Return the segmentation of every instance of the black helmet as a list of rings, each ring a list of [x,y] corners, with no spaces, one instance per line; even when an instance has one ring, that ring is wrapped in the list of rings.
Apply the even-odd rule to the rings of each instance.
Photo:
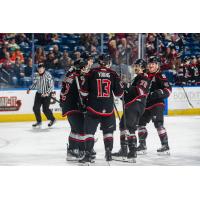
[[[184,62],[186,62],[190,60],[189,56],[185,56],[183,59]]]
[[[137,59],[134,64],[136,65],[140,65],[141,68],[146,69],[146,62],[142,59]]]
[[[79,71],[87,65],[87,64],[84,60],[80,59],[74,62],[74,67],[76,71]]]
[[[192,54],[191,59],[196,59],[196,57],[197,56],[193,55]]]
[[[151,56],[150,58],[149,56],[148,63],[160,63],[160,59],[156,56]]]
[[[111,61],[111,59],[110,55],[102,54],[99,56],[99,64],[102,66],[110,65]]]
[[[199,59],[200,58],[200,54],[196,55],[196,58]]]
[[[88,60],[93,58],[91,54],[87,51],[83,53],[82,52],[81,58],[85,59],[83,60]]]

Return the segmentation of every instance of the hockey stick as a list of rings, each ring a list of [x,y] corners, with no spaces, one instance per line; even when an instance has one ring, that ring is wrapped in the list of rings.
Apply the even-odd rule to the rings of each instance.
[[[181,86],[184,92],[184,93],[189,105],[192,107],[190,108],[194,108],[194,107],[189,99],[189,98],[186,92],[184,87],[182,86]]]
[[[49,97],[55,101],[60,104],[60,101],[55,98],[51,96]]]
[[[122,101],[123,115],[124,128],[126,131],[127,127],[126,124],[126,118],[125,109],[125,105],[124,94],[122,97]],[[121,65],[119,65],[120,69],[120,77],[122,81],[122,69]]]
[[[114,108],[116,112],[120,122],[120,120],[121,120],[118,109],[117,108],[115,102],[114,102],[113,106],[114,104]]]
[[[80,85],[78,79],[78,78],[79,77],[75,76],[76,83],[79,95],[80,102],[82,107],[84,106],[83,102],[80,91]]]
[[[189,99],[189,98],[186,91],[185,90],[184,86],[182,85],[180,85],[184,92],[184,93],[189,105],[192,107],[190,108],[194,108],[194,107]],[[177,75],[178,81],[181,83],[180,77]]]

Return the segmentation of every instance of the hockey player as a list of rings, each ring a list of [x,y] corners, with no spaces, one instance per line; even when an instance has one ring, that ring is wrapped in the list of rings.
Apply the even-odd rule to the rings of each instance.
[[[169,153],[168,137],[167,134],[166,130],[164,127],[164,109],[165,105],[164,103],[164,99],[169,97],[171,93],[171,87],[165,75],[160,72],[159,69],[159,61],[157,57],[153,56],[149,58],[148,65],[148,76],[151,80],[151,83],[150,92],[147,99],[147,103],[145,111],[142,117],[140,118],[138,130],[139,141],[139,145],[137,149],[138,153],[138,154],[145,153],[147,148],[146,147],[146,138],[148,133],[147,132],[146,125],[152,120],[157,131],[162,145],[157,151],[159,153]]]
[[[194,85],[199,85],[200,83],[200,76],[198,66],[197,59],[195,55],[191,56],[190,72],[191,76],[191,80],[190,80],[193,86]]]
[[[120,141],[121,149],[116,153],[112,153],[113,159],[120,160],[126,160],[129,162],[135,162],[135,158],[137,157],[136,151],[137,145],[137,139],[135,133],[140,118],[144,112],[146,104],[146,100],[148,95],[150,85],[150,81],[147,74],[145,72],[144,74],[146,67],[146,62],[142,59],[138,59],[134,64],[132,69],[134,74],[136,74],[136,76],[130,87],[126,86],[125,89],[124,97],[125,105],[125,112],[122,117],[120,123]],[[124,126],[124,122],[126,123],[126,126]],[[127,119],[124,121],[124,117]],[[128,147],[127,149],[127,145],[128,143]],[[129,147],[129,151],[128,153],[128,149]],[[127,141],[126,139],[127,136]]]
[[[85,163],[89,162],[94,162],[93,158],[92,158],[91,154],[94,144],[94,135],[96,131],[97,127],[100,122],[101,126],[101,130],[103,131],[105,151],[105,157],[107,161],[112,160],[111,152],[113,147],[113,133],[116,128],[116,123],[113,106],[114,100],[113,92],[115,96],[120,97],[123,95],[123,86],[119,77],[116,72],[110,69],[111,64],[109,56],[101,55],[99,63],[100,65],[99,67],[91,69],[92,70],[88,73],[82,86],[81,93],[83,97],[87,97],[87,112],[85,118],[84,126],[85,140],[85,157],[78,162]]]
[[[78,89],[77,84],[76,78],[78,78],[78,82],[79,82],[83,81],[83,77],[82,72],[87,64],[87,63],[81,60],[77,60],[74,64],[69,70],[65,76],[65,77],[62,83],[62,87],[60,95],[60,99],[62,111],[62,115],[63,117],[67,116],[71,129],[71,131],[68,140],[69,145],[67,149],[67,159],[68,161],[80,159],[79,158],[84,155],[84,120],[83,107],[82,107]]]

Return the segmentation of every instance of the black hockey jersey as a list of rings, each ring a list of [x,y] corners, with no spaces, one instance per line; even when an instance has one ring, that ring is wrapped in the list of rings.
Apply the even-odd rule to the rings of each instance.
[[[81,92],[81,93],[83,97],[87,97],[87,109],[88,111],[101,116],[108,116],[112,115],[114,111],[113,106],[114,99],[113,92],[115,96],[120,97],[123,95],[123,85],[119,77],[116,72],[109,68],[100,66],[101,67],[93,68],[85,77],[85,82],[84,80],[82,85]]]
[[[148,94],[146,109],[151,109],[156,106],[165,106],[164,101],[164,99],[169,97],[171,93],[172,89],[171,86],[168,81],[166,76],[160,72],[156,72],[158,73],[148,73],[148,76],[151,80],[151,85],[149,95]]]
[[[80,74],[73,70],[69,70],[65,76],[64,81],[63,79],[62,86],[60,96],[60,101],[62,105],[62,115],[63,117],[67,115],[71,114],[75,112],[81,112],[80,109],[80,100],[78,90],[76,83],[76,75],[78,78],[79,82],[81,82],[81,78]]]
[[[138,74],[135,78],[130,87],[126,88],[125,89],[124,98],[125,102],[125,106],[126,108],[132,104],[133,103],[137,101],[138,101],[144,104],[145,107],[146,105],[146,101],[148,94],[151,82],[151,81],[146,73],[141,73],[143,74]]]

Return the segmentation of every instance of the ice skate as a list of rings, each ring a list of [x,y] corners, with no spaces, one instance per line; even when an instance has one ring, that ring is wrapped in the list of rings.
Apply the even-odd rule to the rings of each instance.
[[[137,153],[137,152],[136,148],[134,148],[130,150],[127,156],[127,162],[134,163],[136,163]]]
[[[67,156],[66,161],[78,161],[79,157],[79,150],[77,149],[67,149]]]
[[[162,145],[162,147],[158,149],[157,150],[158,155],[170,155],[170,150],[168,145]]]
[[[41,128],[42,123],[41,122],[37,122],[31,126],[34,128]]]
[[[112,161],[112,154],[110,150],[111,149],[106,149],[105,157],[106,161],[109,161],[107,162]]]
[[[143,155],[147,154],[147,148],[145,144],[144,143],[140,143],[140,144],[137,148],[137,155]]]
[[[91,156],[94,160],[96,157],[96,152],[93,148],[91,152]]]
[[[128,150],[127,146],[125,145],[123,146],[122,146],[120,150],[118,152],[114,153],[112,153],[112,156],[113,160],[122,161],[126,161],[127,160]]]
[[[86,166],[90,165],[90,164],[95,162],[95,161],[91,155],[91,152],[86,152],[84,157],[78,161],[80,162],[79,163],[83,164],[81,165],[86,165]]]
[[[48,124],[48,127],[52,127],[56,122],[56,119],[53,119],[55,120],[51,120]]]

